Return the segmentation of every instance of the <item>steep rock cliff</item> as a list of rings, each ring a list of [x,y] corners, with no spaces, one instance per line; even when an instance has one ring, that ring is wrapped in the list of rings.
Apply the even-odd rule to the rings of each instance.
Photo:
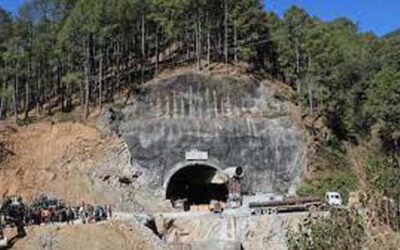
[[[306,163],[306,146],[304,132],[295,125],[289,114],[289,105],[275,97],[275,85],[267,81],[259,81],[247,77],[242,78],[194,72],[190,72],[163,79],[156,79],[136,89],[133,104],[124,109],[119,120],[118,130],[130,150],[132,167],[139,177],[138,181],[162,196],[172,174],[186,164],[185,153],[192,150],[208,152],[208,158],[204,163],[223,169],[232,166],[242,166],[246,173],[242,181],[244,192],[249,193],[263,192],[292,193],[295,189]]]

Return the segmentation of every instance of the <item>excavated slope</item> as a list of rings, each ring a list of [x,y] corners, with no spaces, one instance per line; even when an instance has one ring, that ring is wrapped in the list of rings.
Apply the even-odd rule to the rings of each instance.
[[[0,124],[0,143],[4,146],[0,164],[0,198],[9,195],[21,195],[25,201],[29,201],[41,194],[51,195],[64,200],[70,204],[79,205],[82,201],[93,204],[113,204],[115,211],[128,211],[132,213],[136,211],[162,211],[166,208],[150,194],[131,185],[121,184],[120,178],[133,180],[126,148],[117,138],[102,137],[95,127],[83,124],[67,122],[63,123],[40,122],[26,127],[19,127],[15,125]],[[114,221],[109,221],[103,224],[64,226],[60,227],[54,226],[27,227],[27,236],[16,240],[13,249],[159,249],[165,249],[156,245],[160,242],[154,240],[156,236],[143,226],[138,224],[128,225],[136,222],[132,219],[126,222]],[[7,229],[6,234],[11,240],[16,234],[16,229]]]

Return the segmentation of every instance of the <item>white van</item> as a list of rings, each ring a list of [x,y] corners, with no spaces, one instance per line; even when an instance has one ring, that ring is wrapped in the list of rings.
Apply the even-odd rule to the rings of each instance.
[[[337,192],[327,192],[325,195],[325,201],[328,205],[333,206],[341,206],[343,202],[342,201],[341,195]]]

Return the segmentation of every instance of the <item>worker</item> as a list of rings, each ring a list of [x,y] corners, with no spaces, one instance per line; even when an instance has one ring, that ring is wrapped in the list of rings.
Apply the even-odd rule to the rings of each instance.
[[[10,216],[14,219],[14,223],[17,228],[17,231],[18,237],[24,237],[26,234],[24,227],[25,209],[25,205],[24,205],[21,197],[19,195],[18,197],[14,197],[10,205]]]
[[[96,206],[94,210],[94,221],[97,222],[101,220],[102,214],[100,206]]]
[[[228,186],[228,193],[229,191],[228,197],[228,201],[229,207],[231,207],[235,208],[241,206],[242,199],[241,194],[241,189],[240,178],[236,176],[232,176],[234,177],[229,178],[227,186]]]
[[[112,205],[109,205],[108,208],[108,218],[111,218],[112,216]]]
[[[107,220],[108,216],[109,216],[108,211],[108,207],[109,206],[105,205],[103,207],[103,213],[104,211],[103,216],[104,218],[102,219]]]
[[[3,226],[2,222],[0,220],[0,240],[3,240],[4,239],[4,235]]]
[[[72,206],[67,206],[66,211],[66,219],[67,225],[72,224],[74,224],[74,216],[73,212],[74,213],[71,207]]]
[[[0,249],[1,249],[5,248],[4,249],[9,247],[8,243],[8,239],[5,237],[3,229],[3,223],[2,225],[0,221]]]
[[[86,222],[86,217],[85,204],[83,201],[82,204],[79,209],[79,215],[82,222],[84,225]]]

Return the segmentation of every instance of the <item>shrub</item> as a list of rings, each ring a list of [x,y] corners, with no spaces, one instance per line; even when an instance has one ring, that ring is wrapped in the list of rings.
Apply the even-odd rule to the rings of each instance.
[[[303,183],[298,190],[297,193],[300,196],[317,196],[323,199],[325,192],[334,191],[339,192],[342,196],[345,203],[348,200],[349,192],[355,188],[357,183],[357,179],[355,175],[351,171],[347,170],[339,171],[341,170],[331,170],[327,169],[329,170],[325,170],[311,180]]]
[[[361,249],[366,240],[366,236],[365,227],[362,216],[355,210],[335,209],[331,209],[329,216],[310,217],[306,218],[300,225],[298,231],[288,231],[288,248],[295,250],[315,249],[318,250],[346,250]]]
[[[54,119],[55,121],[60,123],[67,122],[73,122],[77,119],[76,118],[73,112],[57,112],[54,117]]]
[[[376,152],[370,154],[367,164],[365,165],[365,169],[367,176],[368,180],[373,186],[377,190],[385,194],[386,196],[394,198],[400,194],[400,182],[399,184],[400,176],[400,170],[391,162],[390,158],[384,155],[383,153]]]

